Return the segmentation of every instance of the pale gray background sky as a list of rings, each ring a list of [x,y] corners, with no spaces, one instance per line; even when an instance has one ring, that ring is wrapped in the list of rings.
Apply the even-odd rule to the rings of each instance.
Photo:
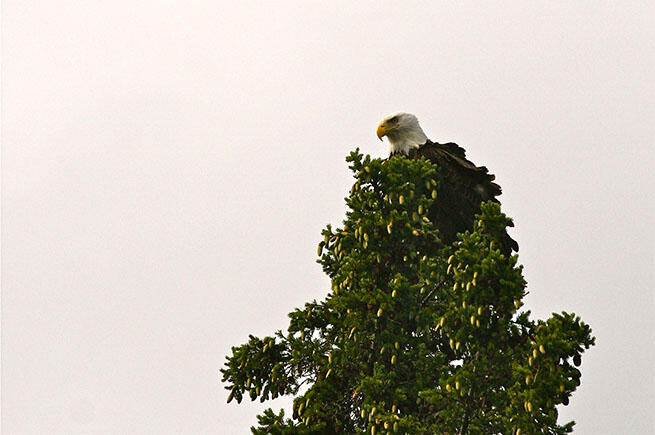
[[[503,187],[503,209],[514,218],[530,293],[526,303],[540,319],[560,310],[574,311],[593,327],[598,345],[584,356],[582,386],[562,413],[562,420],[577,419],[580,434],[644,434],[653,430],[654,230],[655,58],[654,3],[617,1],[531,2],[287,2],[5,0],[3,4],[2,393],[3,434],[76,433],[130,433],[245,434],[264,404],[228,404],[218,373],[231,346],[243,343],[250,332],[261,336],[288,325],[287,312],[309,300],[324,298],[330,284],[315,261],[316,246],[325,223],[340,224],[351,178],[343,157],[356,146],[377,157],[388,152],[373,134],[379,119],[401,109],[417,114],[429,138],[461,143],[475,162],[489,166]],[[290,402],[280,400],[264,405],[278,408]]]

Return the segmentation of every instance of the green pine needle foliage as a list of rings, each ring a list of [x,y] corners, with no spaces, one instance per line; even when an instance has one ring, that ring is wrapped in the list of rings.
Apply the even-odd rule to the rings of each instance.
[[[561,434],[571,432],[574,423],[558,424],[557,404],[568,405],[569,398],[580,384],[581,353],[595,343],[590,328],[572,313],[553,314],[547,321],[531,321],[529,311],[519,311],[527,290],[517,255],[506,257],[499,251],[500,236],[509,221],[497,203],[485,202],[473,228],[452,245],[443,247],[429,211],[440,189],[434,165],[428,161],[394,157],[388,160],[365,158],[357,149],[347,158],[356,180],[346,201],[349,208],[342,228],[326,227],[318,247],[319,262],[331,280],[331,289],[323,302],[314,301],[290,313],[289,329],[264,338],[251,337],[247,343],[233,349],[221,373],[229,391],[228,402],[248,397],[262,401],[284,395],[294,395],[292,418],[269,410],[258,417],[258,426],[251,429],[254,434],[388,433],[413,434]]]

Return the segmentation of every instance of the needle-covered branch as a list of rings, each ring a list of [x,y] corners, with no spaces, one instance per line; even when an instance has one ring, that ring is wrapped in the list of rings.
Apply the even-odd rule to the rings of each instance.
[[[507,256],[501,248],[506,227],[511,223],[495,202],[484,203],[473,227],[451,245],[442,244],[432,213],[439,190],[436,167],[428,161],[394,157],[388,160],[372,159],[355,151],[347,159],[356,178],[347,200],[348,210],[342,228],[326,227],[318,247],[319,261],[332,283],[326,297],[291,312],[288,331],[261,339],[251,336],[247,344],[233,348],[222,374],[229,392],[228,401],[246,396],[263,401],[283,394],[294,396],[292,418],[269,410],[262,415],[252,433],[438,433],[570,433],[573,423],[558,425],[556,405],[566,404],[580,382],[581,353],[595,343],[589,327],[573,314],[554,314],[548,321],[531,321],[529,311],[520,311],[527,288],[517,256]]]

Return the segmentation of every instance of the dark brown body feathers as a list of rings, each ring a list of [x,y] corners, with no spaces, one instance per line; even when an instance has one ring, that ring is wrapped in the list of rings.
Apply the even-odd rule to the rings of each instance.
[[[466,158],[464,149],[454,143],[439,144],[428,141],[423,145],[408,152],[407,157],[414,159],[425,157],[437,166],[437,174],[440,185],[437,198],[430,212],[432,221],[437,225],[442,243],[449,244],[455,241],[457,233],[473,229],[475,215],[480,213],[480,203],[486,201],[500,202],[495,198],[501,194],[501,187],[494,182],[495,176],[489,173],[485,166],[478,167]],[[511,254],[511,250],[518,251],[518,244],[505,231],[501,241],[503,245],[500,249],[507,255]]]

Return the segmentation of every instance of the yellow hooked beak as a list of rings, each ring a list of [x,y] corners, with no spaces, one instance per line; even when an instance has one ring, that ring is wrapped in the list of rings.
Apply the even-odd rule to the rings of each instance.
[[[377,128],[376,133],[378,138],[382,141],[382,137],[386,135],[392,130],[396,128],[398,128],[394,125],[388,125],[384,122],[382,122]]]
[[[383,136],[386,134],[386,130],[383,123],[377,127],[376,133],[378,138],[382,141]]]

